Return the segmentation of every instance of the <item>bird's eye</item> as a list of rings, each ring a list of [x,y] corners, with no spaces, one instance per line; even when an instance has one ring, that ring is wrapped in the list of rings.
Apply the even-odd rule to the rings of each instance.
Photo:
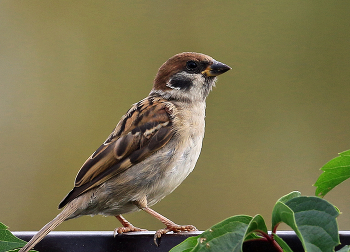
[[[186,65],[189,70],[193,70],[193,69],[197,68],[198,65],[197,64],[195,61],[188,61],[186,64]]]

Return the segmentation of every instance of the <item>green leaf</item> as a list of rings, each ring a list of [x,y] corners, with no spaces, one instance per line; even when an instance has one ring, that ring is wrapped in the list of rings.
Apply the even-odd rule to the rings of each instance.
[[[344,181],[350,177],[350,149],[339,154],[339,156],[331,160],[322,167],[321,170],[324,171],[319,177],[314,185],[317,187],[314,195],[323,197],[331,190],[336,186]]]
[[[255,233],[258,230],[263,232],[266,234],[268,234],[267,228],[264,220],[262,216],[261,215],[257,215],[253,217],[253,218],[249,223],[248,227],[245,233],[245,239],[243,240],[251,239],[250,235]],[[255,236],[254,238],[261,238],[256,236]]]
[[[335,251],[338,252],[350,252],[350,246],[347,245],[345,246],[339,250]]]
[[[334,251],[334,247],[339,244],[338,227],[336,220],[336,218],[339,214],[338,210],[333,205],[322,199],[317,197],[310,197],[298,196],[300,197],[295,197],[285,202],[278,201],[273,209],[272,222],[274,228],[278,223],[283,222],[290,226],[294,230],[301,241],[305,251],[318,252],[323,252]]]
[[[3,252],[16,249],[17,248],[23,247],[26,243],[26,242],[16,237],[9,231],[7,226],[0,222],[0,252]]]
[[[193,239],[189,238],[172,249],[171,248],[170,252],[183,252],[182,248],[188,249],[184,251],[196,252],[201,251],[228,251],[241,252],[242,248],[243,241],[244,241],[246,232],[248,229],[250,221],[253,219],[251,216],[241,215],[237,215],[229,218],[213,226],[201,234],[200,236],[196,237],[196,243],[192,250],[188,250],[193,244]],[[261,225],[259,220],[254,221],[254,225]]]
[[[192,250],[197,244],[197,242],[200,236],[193,236],[188,238],[184,241],[179,244],[171,249],[169,252],[188,252],[192,251]]]
[[[0,224],[0,252],[4,252],[10,250],[12,250],[16,248],[23,247],[26,243],[26,242],[12,235],[13,234],[9,231],[7,226],[1,223]]]
[[[300,195],[302,194],[298,191],[294,191],[284,196],[277,200],[279,201],[276,202],[280,202],[285,203],[290,200],[294,198],[302,196]]]
[[[291,201],[290,200],[301,196],[300,192],[294,191],[280,198],[276,203],[273,209],[272,216],[272,231],[280,222],[284,222],[293,228],[293,226],[297,226],[294,222],[294,214],[292,210],[287,206],[284,204],[289,201]]]
[[[273,236],[274,240],[278,243],[283,250],[285,252],[293,252],[287,243],[281,238],[279,236],[275,234],[273,234]]]
[[[7,226],[0,222],[0,252],[16,252],[28,242],[25,241],[20,239],[15,236],[9,231]],[[32,250],[29,251],[32,252],[36,252],[38,251]]]
[[[188,252],[217,251],[228,251],[241,252],[244,240],[260,238],[262,237],[256,234],[257,230],[267,233],[267,228],[265,224],[264,220],[261,215],[257,215],[253,217],[244,215],[237,215],[229,218],[215,225],[201,234],[200,236],[192,237],[189,238],[172,249],[170,252],[181,252],[185,251]]]

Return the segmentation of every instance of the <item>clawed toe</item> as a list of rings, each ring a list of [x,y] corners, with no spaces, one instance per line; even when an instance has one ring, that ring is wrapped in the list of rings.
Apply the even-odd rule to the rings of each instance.
[[[172,231],[175,233],[181,232],[185,232],[198,231],[198,230],[195,226],[191,225],[186,225],[180,226],[182,225],[178,225],[174,224],[176,225],[167,226],[166,228],[157,230],[154,236],[154,242],[157,246],[159,245],[157,241],[157,239],[161,238],[162,235],[167,233],[171,231]]]
[[[142,229],[134,226],[132,224],[131,226],[121,227],[116,228],[114,231],[114,237],[119,234],[130,232],[147,231],[146,229]]]
[[[146,229],[142,229],[134,226],[129,222],[121,215],[116,215],[118,216],[115,216],[121,223],[123,226],[124,227],[119,227],[114,230],[114,237],[119,234],[130,232],[147,231]]]
[[[187,225],[181,226],[176,224],[147,206],[147,202],[145,199],[145,202],[139,202],[139,207],[144,211],[148,213],[162,222],[166,227],[166,228],[158,230],[155,234],[154,237],[154,242],[158,247],[158,244],[157,239],[161,238],[162,235],[167,233],[171,231],[175,232],[173,233],[183,232],[198,231],[197,228],[192,225]]]

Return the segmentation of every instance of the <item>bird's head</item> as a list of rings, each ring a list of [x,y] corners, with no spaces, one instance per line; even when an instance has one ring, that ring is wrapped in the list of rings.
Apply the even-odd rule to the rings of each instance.
[[[204,101],[215,84],[216,77],[232,68],[215,60],[211,57],[204,54],[191,52],[185,52],[176,55],[167,60],[159,69],[154,81],[154,85],[151,93],[157,93],[165,98],[186,101]]]

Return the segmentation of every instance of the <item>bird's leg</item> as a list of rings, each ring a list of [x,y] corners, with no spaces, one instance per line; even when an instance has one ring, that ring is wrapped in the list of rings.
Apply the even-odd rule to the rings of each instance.
[[[123,227],[116,228],[114,231],[114,236],[117,236],[115,235],[120,234],[128,232],[144,231],[148,231],[146,229],[142,229],[134,226],[129,222],[121,215],[116,215],[118,216],[115,216],[120,222],[123,226]]]
[[[196,227],[192,225],[184,225],[182,226],[175,223],[170,220],[147,206],[147,198],[145,197],[140,200],[134,202],[139,208],[148,213],[162,222],[166,227],[167,228],[157,230],[154,236],[154,242],[158,247],[157,239],[159,239],[162,235],[167,233],[168,232],[172,231],[175,233],[179,232],[183,232],[198,231]]]
[[[166,228],[157,230],[154,236],[154,241],[157,246],[157,239],[161,237],[162,235],[167,233],[168,232],[173,231],[174,233],[181,232],[197,231],[197,229],[195,226],[191,225],[179,225],[173,222],[167,218],[148,207],[145,207],[141,209],[143,210],[159,220],[166,226]]]

